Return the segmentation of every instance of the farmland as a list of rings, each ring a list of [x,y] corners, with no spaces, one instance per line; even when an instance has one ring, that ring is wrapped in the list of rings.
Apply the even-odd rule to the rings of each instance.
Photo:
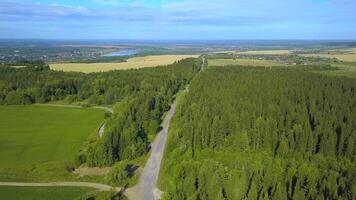
[[[69,108],[49,107],[32,105],[34,106],[0,106],[0,168],[11,167],[57,161],[66,161],[72,158],[76,152],[90,134],[96,131],[103,119],[104,111],[91,109]]]
[[[241,65],[260,66],[267,66],[265,67],[272,66],[283,66],[283,64],[273,61],[268,60],[264,60],[246,59],[210,59],[209,62],[209,66],[218,66],[237,65]]]
[[[346,54],[327,54],[321,53],[319,54],[302,54],[302,56],[311,57],[321,57],[332,58],[336,58],[342,61],[351,62],[356,62],[356,53]]]
[[[91,191],[91,189],[85,188],[57,187],[52,188],[46,187],[18,187],[4,186],[0,186],[0,199],[13,200],[46,200],[50,199],[53,200],[64,200],[73,199]]]
[[[257,50],[255,51],[244,51],[236,53],[238,54],[255,55],[284,55],[291,54],[292,52],[292,50]]]
[[[135,69],[147,67],[152,67],[171,64],[175,62],[186,58],[193,57],[198,57],[198,55],[160,55],[158,56],[154,56],[136,57],[128,59],[126,62],[112,63],[60,63],[50,64],[50,68],[54,70],[61,71],[72,71],[88,73],[95,72],[101,72],[115,70]]]

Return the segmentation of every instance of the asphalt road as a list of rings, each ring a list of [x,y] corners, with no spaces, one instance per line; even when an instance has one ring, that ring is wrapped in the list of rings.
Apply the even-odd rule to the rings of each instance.
[[[139,184],[137,187],[129,188],[127,192],[128,192],[135,193],[131,195],[138,199],[147,200],[156,200],[160,198],[162,192],[157,189],[156,185],[158,178],[165,145],[167,138],[168,131],[170,122],[175,112],[176,108],[177,98],[176,101],[172,104],[170,109],[167,114],[162,124],[162,130],[157,134],[155,141],[151,145],[151,154],[149,159],[141,175]],[[41,183],[33,183],[11,182],[0,182],[0,186],[12,186],[35,187],[88,187],[97,189],[103,191],[109,191],[114,189],[116,191],[120,191],[123,189],[118,187],[114,188],[108,185],[95,183],[85,182],[63,182]],[[45,105],[61,107],[79,107],[81,106],[69,105],[57,105],[45,104]],[[113,113],[113,110],[110,108],[99,106],[93,108],[103,109],[109,112]],[[201,71],[203,71],[205,66],[205,58],[203,55],[202,60],[202,66]],[[99,135],[102,136],[104,129],[105,124],[99,129]],[[189,88],[187,87],[184,92],[188,92]]]
[[[168,112],[162,124],[162,130],[157,134],[155,141],[151,145],[151,154],[149,159],[141,175],[141,176],[138,188],[140,193],[140,199],[145,200],[155,200],[160,199],[162,192],[157,189],[156,185],[158,178],[165,145],[167,138],[168,130],[171,119],[175,112],[176,108],[177,98],[176,101],[172,104],[171,108]],[[205,56],[202,56],[202,60],[201,71],[203,71],[205,67],[206,61]],[[183,91],[185,92],[189,92],[189,86]]]
[[[160,169],[161,161],[163,156],[164,148],[167,139],[167,135],[170,121],[174,114],[176,109],[176,102],[174,102],[171,107],[166,116],[162,124],[162,130],[157,134],[155,141],[151,145],[151,154],[149,159],[142,173],[139,185],[141,194],[141,200],[151,200],[158,199],[160,191],[156,189],[156,185]]]

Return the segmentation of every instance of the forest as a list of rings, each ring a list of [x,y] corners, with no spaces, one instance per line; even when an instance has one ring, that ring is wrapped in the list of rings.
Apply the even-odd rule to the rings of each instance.
[[[330,77],[313,72],[316,68],[281,67],[265,68],[234,66],[228,67],[210,67],[191,81],[189,93],[184,96],[178,107],[171,125],[159,181],[159,188],[165,192],[163,199],[180,200],[184,199],[191,200],[286,199],[356,199],[356,163],[355,159],[356,149],[355,133],[356,127],[356,79]]]
[[[167,66],[134,70],[113,71],[102,73],[93,73],[89,74],[60,72],[50,70],[44,62],[22,62],[23,67],[19,68],[0,66],[0,104],[7,105],[18,105],[38,103],[60,102],[68,104],[73,103],[79,103],[86,106],[95,105],[113,105],[114,114],[108,115],[104,137],[100,138],[91,138],[78,153],[76,160],[77,165],[86,163],[90,166],[106,166],[111,165],[118,161],[134,159],[147,153],[149,149],[149,136],[154,136],[159,128],[163,114],[168,110],[175,94],[186,86],[193,77],[200,69],[200,59],[191,58],[183,60]]]

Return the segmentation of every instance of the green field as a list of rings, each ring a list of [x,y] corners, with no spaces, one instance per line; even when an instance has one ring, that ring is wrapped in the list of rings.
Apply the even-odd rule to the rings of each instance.
[[[92,190],[88,188],[70,187],[22,187],[0,186],[0,199],[3,200],[71,200],[75,198],[79,197],[91,191]]]
[[[41,164],[54,161],[67,161],[73,158],[76,152],[90,134],[96,131],[103,119],[104,115],[104,111],[94,109],[66,108],[39,106],[34,105],[32,106],[0,106],[0,168],[9,167],[14,167],[32,164]]]
[[[274,66],[285,66],[285,65],[274,61],[266,60],[245,59],[244,59],[210,59],[208,60],[209,66],[222,66],[235,65],[239,65],[258,66],[267,66],[265,67]]]

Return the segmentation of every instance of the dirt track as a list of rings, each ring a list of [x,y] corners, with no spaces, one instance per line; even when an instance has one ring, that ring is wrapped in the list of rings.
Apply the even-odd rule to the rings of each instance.
[[[97,189],[101,191],[109,191],[114,190],[119,192],[120,190],[121,192],[121,188],[117,187],[114,188],[111,186],[103,184],[86,182],[60,182],[40,183],[32,183],[14,182],[0,182],[0,186],[9,186],[28,187],[86,187],[93,188]]]

